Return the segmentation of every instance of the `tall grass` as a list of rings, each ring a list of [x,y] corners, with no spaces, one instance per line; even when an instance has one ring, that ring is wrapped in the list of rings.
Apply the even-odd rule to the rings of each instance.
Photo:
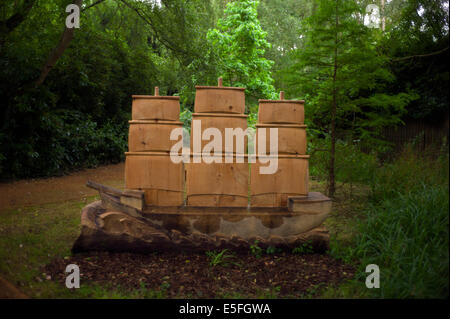
[[[332,253],[347,260],[359,261],[358,284],[364,287],[365,269],[367,264],[377,264],[380,268],[380,289],[370,289],[369,294],[375,297],[388,298],[441,298],[448,297],[449,271],[449,173],[448,149],[436,158],[419,154],[410,148],[404,151],[395,161],[376,169],[371,184],[372,193],[367,206],[365,218],[360,221],[353,245],[341,248],[338,243],[334,243]]]

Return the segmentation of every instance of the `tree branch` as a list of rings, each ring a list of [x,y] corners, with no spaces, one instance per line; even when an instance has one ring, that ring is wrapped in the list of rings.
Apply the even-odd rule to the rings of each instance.
[[[125,4],[127,7],[136,12],[139,17],[150,26],[155,34],[156,38],[164,45],[175,53],[176,52],[178,52],[182,54],[187,54],[187,52],[179,47],[175,47],[170,41],[163,37],[157,29],[150,16],[146,14],[137,8],[128,3],[127,1],[123,0],[118,0]]]
[[[105,1],[106,0],[99,0],[86,7],[80,10],[82,12],[83,12],[88,9],[92,7]]]
[[[38,79],[35,83],[35,86],[38,87],[44,82],[48,74],[62,55],[70,43],[73,38],[74,32],[74,28],[69,28],[65,27],[64,31],[58,44],[52,51],[46,61],[41,71],[41,73]],[[74,4],[81,8],[82,0],[74,0]]]
[[[444,52],[449,49],[448,45],[447,47],[441,50],[434,52],[426,54],[418,55],[407,56],[405,57],[393,59],[390,61],[395,62],[410,59],[418,57],[426,57],[430,56],[437,55]]]

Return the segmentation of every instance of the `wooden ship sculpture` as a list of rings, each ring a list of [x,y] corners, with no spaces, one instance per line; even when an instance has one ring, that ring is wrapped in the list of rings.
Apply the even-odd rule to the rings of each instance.
[[[264,129],[277,129],[278,136],[270,137],[264,141],[256,139],[256,149],[270,150],[270,138],[278,139],[278,168],[274,174],[260,174],[260,168],[272,154],[257,154],[263,161],[252,160],[247,148],[237,147],[237,141],[231,150],[225,146],[225,128],[247,128],[244,88],[224,87],[220,77],[218,86],[197,86],[192,124],[189,160],[176,162],[171,159],[170,152],[177,141],[170,139],[171,130],[183,127],[179,119],[179,97],[169,96],[160,96],[156,87],[154,96],[132,95],[132,118],[129,130],[129,150],[126,154],[125,173],[125,190],[119,190],[89,181],[86,185],[99,191],[101,200],[92,203],[83,208],[81,215],[81,234],[72,247],[73,252],[97,250],[147,252],[170,249],[195,250],[229,249],[244,250],[257,243],[262,248],[270,246],[285,248],[294,248],[306,243],[310,243],[315,251],[323,251],[329,248],[329,232],[321,225],[331,211],[331,200],[320,193],[308,191],[308,163],[309,157],[306,153],[306,126],[304,122],[304,101],[284,100],[284,93],[280,92],[280,100],[259,100],[257,132]],[[217,128],[222,139],[222,153],[208,162],[202,161],[205,139],[194,140],[194,130],[199,130],[202,136],[207,128]],[[226,155],[235,159],[230,162],[225,161]]]

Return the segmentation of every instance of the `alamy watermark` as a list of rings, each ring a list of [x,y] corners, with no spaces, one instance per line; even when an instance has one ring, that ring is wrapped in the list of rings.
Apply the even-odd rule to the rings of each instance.
[[[366,266],[365,272],[370,273],[366,278],[366,282],[365,280],[366,287],[370,289],[375,288],[380,288],[380,270],[378,265],[374,264],[370,264]]]
[[[224,128],[225,137],[223,146],[223,137],[220,129],[212,127],[207,128],[202,131],[201,124],[201,120],[192,120],[192,155],[190,146],[186,146],[189,137],[186,131],[182,128],[176,128],[171,131],[170,140],[179,141],[173,145],[170,151],[170,158],[173,163],[190,163],[192,158],[192,163],[199,163],[203,162],[208,164],[213,163],[233,163],[235,159],[237,163],[245,163],[245,139],[248,138],[248,163],[255,163],[257,158],[261,164],[269,164],[259,168],[260,174],[273,174],[277,172],[278,168],[278,128],[269,128],[269,150],[266,150],[267,140],[267,128],[259,128],[257,133],[258,149],[256,149],[255,134],[254,130],[250,128],[244,130],[241,128]],[[208,143],[202,147],[202,141],[208,141]]]
[[[75,288],[80,288],[80,271],[79,267],[75,264],[68,264],[66,268],[65,272],[70,274],[66,277],[65,285],[66,283],[66,287],[70,289]]]
[[[69,4],[66,8],[66,12],[70,14],[66,17],[66,19],[65,24],[68,29],[76,28],[80,28],[80,9],[78,5],[74,4]]]

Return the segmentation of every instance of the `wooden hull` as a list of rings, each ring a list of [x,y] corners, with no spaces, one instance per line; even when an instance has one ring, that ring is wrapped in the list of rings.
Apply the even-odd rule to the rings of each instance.
[[[329,233],[321,225],[331,210],[323,209],[313,214],[305,214],[277,208],[253,208],[249,210],[245,208],[208,208],[186,207],[151,207],[144,211],[141,217],[137,218],[116,210],[112,211],[105,209],[101,202],[94,202],[83,209],[81,219],[81,234],[75,243],[72,250],[76,252],[91,250],[134,251],[146,253],[168,249],[196,250],[231,249],[248,251],[258,240],[258,246],[264,249],[270,246],[291,249],[306,244],[311,245],[315,251],[322,252],[329,248]],[[311,202],[310,207],[315,203]]]

